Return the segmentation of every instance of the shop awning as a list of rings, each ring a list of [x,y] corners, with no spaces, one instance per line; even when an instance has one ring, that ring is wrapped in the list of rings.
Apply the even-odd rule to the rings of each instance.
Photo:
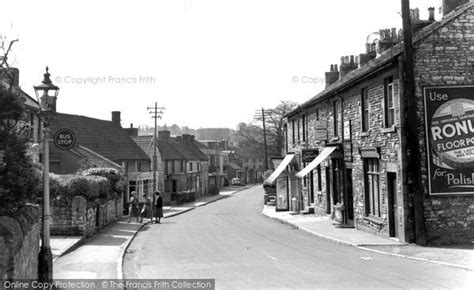
[[[333,152],[336,148],[337,147],[326,147],[319,155],[302,170],[295,175],[299,178],[302,178],[315,168]]]
[[[282,173],[294,157],[294,154],[287,154],[283,160],[273,173],[267,178],[266,182],[271,183],[273,183],[278,176]]]

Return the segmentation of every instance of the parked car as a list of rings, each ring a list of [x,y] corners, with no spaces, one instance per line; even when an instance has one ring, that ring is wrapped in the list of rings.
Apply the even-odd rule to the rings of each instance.
[[[233,178],[231,181],[231,185],[241,185],[241,181],[240,178]]]
[[[263,187],[265,192],[264,195],[264,204],[271,203],[275,203],[276,201],[276,184],[274,183],[263,182]]]

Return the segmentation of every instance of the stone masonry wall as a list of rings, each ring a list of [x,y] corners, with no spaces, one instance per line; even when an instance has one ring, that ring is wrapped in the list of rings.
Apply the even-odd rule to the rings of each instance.
[[[89,237],[102,229],[108,224],[114,222],[122,216],[122,211],[120,207],[122,203],[121,198],[110,200],[104,203],[95,203],[87,202],[86,199],[81,196],[75,196],[71,201],[70,205],[56,205],[52,207],[52,212],[51,235],[71,235]]]
[[[9,279],[36,279],[38,275],[38,261],[40,233],[40,229],[39,206],[35,205],[29,205],[22,209],[18,215],[14,217],[0,216],[0,280]]]
[[[474,9],[471,2],[470,8],[457,18],[448,23],[420,42],[415,47],[415,58],[416,94],[418,102],[418,108],[421,155],[422,177],[425,194],[424,199],[424,204],[426,231],[428,243],[433,244],[462,243],[471,243],[474,239],[474,193],[470,195],[430,196],[428,192],[428,183],[426,141],[424,116],[423,87],[430,86],[472,85],[474,81],[473,68],[474,54]]]

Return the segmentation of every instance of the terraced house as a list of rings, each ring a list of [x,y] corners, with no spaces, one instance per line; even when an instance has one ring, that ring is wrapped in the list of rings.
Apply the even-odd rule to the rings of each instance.
[[[175,198],[177,192],[192,191],[197,197],[208,193],[208,159],[201,151],[198,144],[193,135],[185,134],[181,136],[171,137],[169,131],[159,131],[156,142],[157,170],[156,176],[158,189],[167,193],[171,193],[171,199]],[[155,142],[153,136],[138,136],[133,139],[147,154],[153,160]],[[151,168],[154,168],[152,163]]]
[[[401,32],[394,29],[378,31],[378,42],[368,44],[366,53],[356,56],[342,56],[340,66],[334,64],[326,75],[326,88],[286,116],[286,155],[269,181],[277,180],[277,210],[288,210],[300,212],[315,212],[329,215],[342,226],[347,226],[408,242],[437,244],[454,243],[470,243],[474,236],[474,177],[473,131],[474,101],[473,68],[474,53],[474,3],[470,1],[443,1],[443,19],[435,22],[431,8],[429,20],[419,20],[417,10],[412,11],[415,94],[416,102],[416,117],[413,123],[406,120],[407,107],[404,50]],[[418,142],[418,157],[413,167],[408,166],[410,142]],[[418,139],[408,139],[410,129],[415,129]],[[418,170],[420,178],[414,181],[410,172]],[[415,192],[412,185],[419,181],[421,191]]]

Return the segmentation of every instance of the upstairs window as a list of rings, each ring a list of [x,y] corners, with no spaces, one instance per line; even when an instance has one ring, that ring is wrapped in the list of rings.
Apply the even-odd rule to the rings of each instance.
[[[137,172],[141,172],[141,162],[140,161],[136,161],[135,164],[136,173]]]
[[[334,101],[333,106],[333,118],[334,120],[333,125],[334,137],[338,137],[339,135],[339,121],[340,117],[338,107],[339,107],[339,103],[338,101]]]
[[[363,88],[361,92],[361,126],[362,132],[367,132],[369,129],[369,107],[368,90],[367,88]]]
[[[391,127],[394,125],[395,121],[395,117],[394,96],[394,89],[393,78],[389,77],[384,80],[384,106],[385,126],[386,128]]]
[[[306,140],[306,117],[304,114],[302,117],[302,139],[304,143]]]

